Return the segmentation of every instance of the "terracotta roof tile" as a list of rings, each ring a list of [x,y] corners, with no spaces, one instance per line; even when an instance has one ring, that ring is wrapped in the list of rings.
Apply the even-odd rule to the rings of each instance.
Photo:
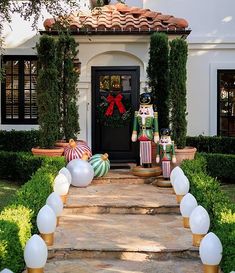
[[[96,8],[89,12],[80,12],[72,14],[68,18],[69,27],[73,30],[82,30],[86,29],[89,30],[111,32],[118,30],[126,32],[139,31],[152,31],[171,30],[180,31],[185,30],[188,26],[187,20],[180,18],[176,18],[171,15],[164,15],[159,12],[152,11],[148,9],[143,9],[136,7],[130,7],[124,4],[118,3],[114,5],[107,5],[100,8]],[[47,31],[53,30],[55,23],[55,19],[46,19],[44,22],[44,26]]]

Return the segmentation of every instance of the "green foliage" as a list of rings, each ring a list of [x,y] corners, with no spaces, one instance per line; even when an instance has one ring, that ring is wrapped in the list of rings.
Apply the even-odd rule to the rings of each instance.
[[[54,146],[55,141],[59,139],[59,128],[60,122],[59,109],[59,105],[60,95],[58,87],[58,73],[56,65],[56,59],[55,54],[56,46],[55,39],[46,35],[40,37],[39,45],[37,43],[37,48],[40,68],[38,73],[37,84],[37,91],[38,113],[38,122],[40,126],[40,146],[43,148],[49,148]]]
[[[12,270],[14,273],[21,273],[24,267],[23,252],[24,247],[27,241],[32,236],[30,235],[37,231],[36,224],[36,217],[40,209],[45,203],[48,196],[52,191],[53,181],[58,172],[65,164],[64,158],[50,158],[42,157],[41,160],[42,163],[40,168],[36,172],[29,181],[20,188],[15,195],[10,205],[3,210],[0,215],[0,269],[6,267]]]
[[[149,53],[149,60],[147,70],[148,77],[149,81],[149,85],[153,93],[154,99],[154,104],[157,108],[158,114],[159,128],[169,128],[169,82],[168,59],[168,38],[166,34],[162,33],[154,33],[151,37]]]
[[[201,155],[197,155],[196,160],[189,160],[183,161],[181,166],[185,174],[188,178],[190,182],[190,192],[194,195],[198,202],[198,204],[202,205],[208,212],[210,216],[211,223],[210,230],[216,234],[220,239],[222,243],[223,247],[223,258],[221,264],[222,269],[224,273],[228,273],[235,269],[235,247],[233,243],[235,240],[235,204],[231,203],[226,195],[221,191],[219,182],[215,179],[206,174],[206,159]]]
[[[106,116],[105,114],[109,106],[107,99],[103,96],[102,95],[100,104],[97,105],[96,114],[97,112],[97,121],[102,125],[106,127],[114,128],[118,128],[126,126],[132,121],[133,117],[133,110],[132,110],[130,102],[124,98],[123,98],[122,102],[126,110],[126,112],[122,114],[120,113],[115,103],[114,107],[113,114],[112,116]]]
[[[169,76],[170,80],[170,102],[171,116],[170,120],[172,125],[172,139],[176,142],[177,148],[181,149],[186,146],[187,123],[186,118],[187,113],[186,112],[186,85],[187,73],[186,69],[187,57],[188,53],[187,42],[181,39],[175,39],[170,42],[170,46],[171,50],[170,51],[169,62],[170,72]]]
[[[39,131],[37,130],[23,131],[16,131],[14,130],[10,131],[0,130],[0,150],[17,152],[18,151],[23,151],[28,152],[26,151],[31,151],[31,148],[39,145]]]
[[[23,251],[25,245],[27,241],[31,235],[31,228],[32,226],[30,222],[31,215],[31,211],[23,206],[19,205],[11,205],[6,208],[0,215],[0,269],[7,268],[11,269],[14,272],[21,272],[24,266]]]
[[[43,161],[43,157],[34,157],[32,154],[23,152],[12,152],[0,151],[0,177],[2,178],[6,178],[12,180],[22,182],[20,183],[27,181],[37,170],[41,165]]]
[[[223,154],[202,153],[201,153],[206,160],[207,162],[207,171],[209,175],[223,181],[235,183],[235,155]]]
[[[57,61],[58,77],[58,88],[60,92],[60,113],[61,121],[62,135],[67,141],[72,138],[76,139],[78,134],[80,130],[78,121],[79,119],[77,100],[79,93],[77,89],[77,84],[79,76],[74,67],[74,60],[76,57],[78,52],[77,49],[78,45],[73,37],[67,32],[61,32],[57,44],[56,57]]]
[[[200,135],[196,137],[187,137],[186,140],[186,145],[196,147],[198,152],[214,153],[231,154],[235,154],[235,139],[234,137],[208,136],[204,136]]]

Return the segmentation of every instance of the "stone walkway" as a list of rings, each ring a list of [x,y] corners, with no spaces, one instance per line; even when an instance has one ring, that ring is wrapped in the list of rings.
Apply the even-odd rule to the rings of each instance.
[[[113,171],[103,179],[94,180],[88,188],[79,188],[71,187],[66,206],[55,234],[55,241],[53,246],[49,248],[49,258],[45,268],[45,273],[96,273],[175,273],[203,273],[201,263],[198,257],[198,248],[192,247],[192,236],[190,230],[182,228],[182,218],[179,213],[179,208],[171,189],[158,188],[150,184],[154,180],[134,177],[126,171]]]

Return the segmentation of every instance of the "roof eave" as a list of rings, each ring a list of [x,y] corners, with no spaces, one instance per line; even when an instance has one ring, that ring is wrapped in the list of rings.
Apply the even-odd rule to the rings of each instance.
[[[191,33],[191,29],[178,29],[172,30],[168,29],[164,30],[138,30],[133,30],[129,31],[123,30],[109,30],[83,29],[80,29],[76,30],[70,30],[71,35],[80,35],[78,36],[87,35],[150,35],[156,32],[162,33],[166,33],[168,35],[177,35],[181,36],[182,39],[186,39],[189,34]],[[38,32],[42,35],[43,34],[54,35],[58,35],[58,31],[54,30],[50,30],[46,31],[47,30],[42,30]]]

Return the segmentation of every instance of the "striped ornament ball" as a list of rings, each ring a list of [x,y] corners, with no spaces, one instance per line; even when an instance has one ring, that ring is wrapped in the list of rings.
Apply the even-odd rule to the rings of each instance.
[[[69,142],[69,144],[64,150],[64,155],[66,159],[67,162],[69,162],[74,159],[81,159],[84,153],[85,155],[85,152],[88,156],[89,159],[92,155],[91,149],[89,148],[87,144],[80,142],[76,143],[72,138]]]
[[[89,161],[94,170],[94,177],[101,177],[106,175],[110,169],[110,162],[108,158],[108,154],[106,153],[104,154],[99,154],[93,155]]]

